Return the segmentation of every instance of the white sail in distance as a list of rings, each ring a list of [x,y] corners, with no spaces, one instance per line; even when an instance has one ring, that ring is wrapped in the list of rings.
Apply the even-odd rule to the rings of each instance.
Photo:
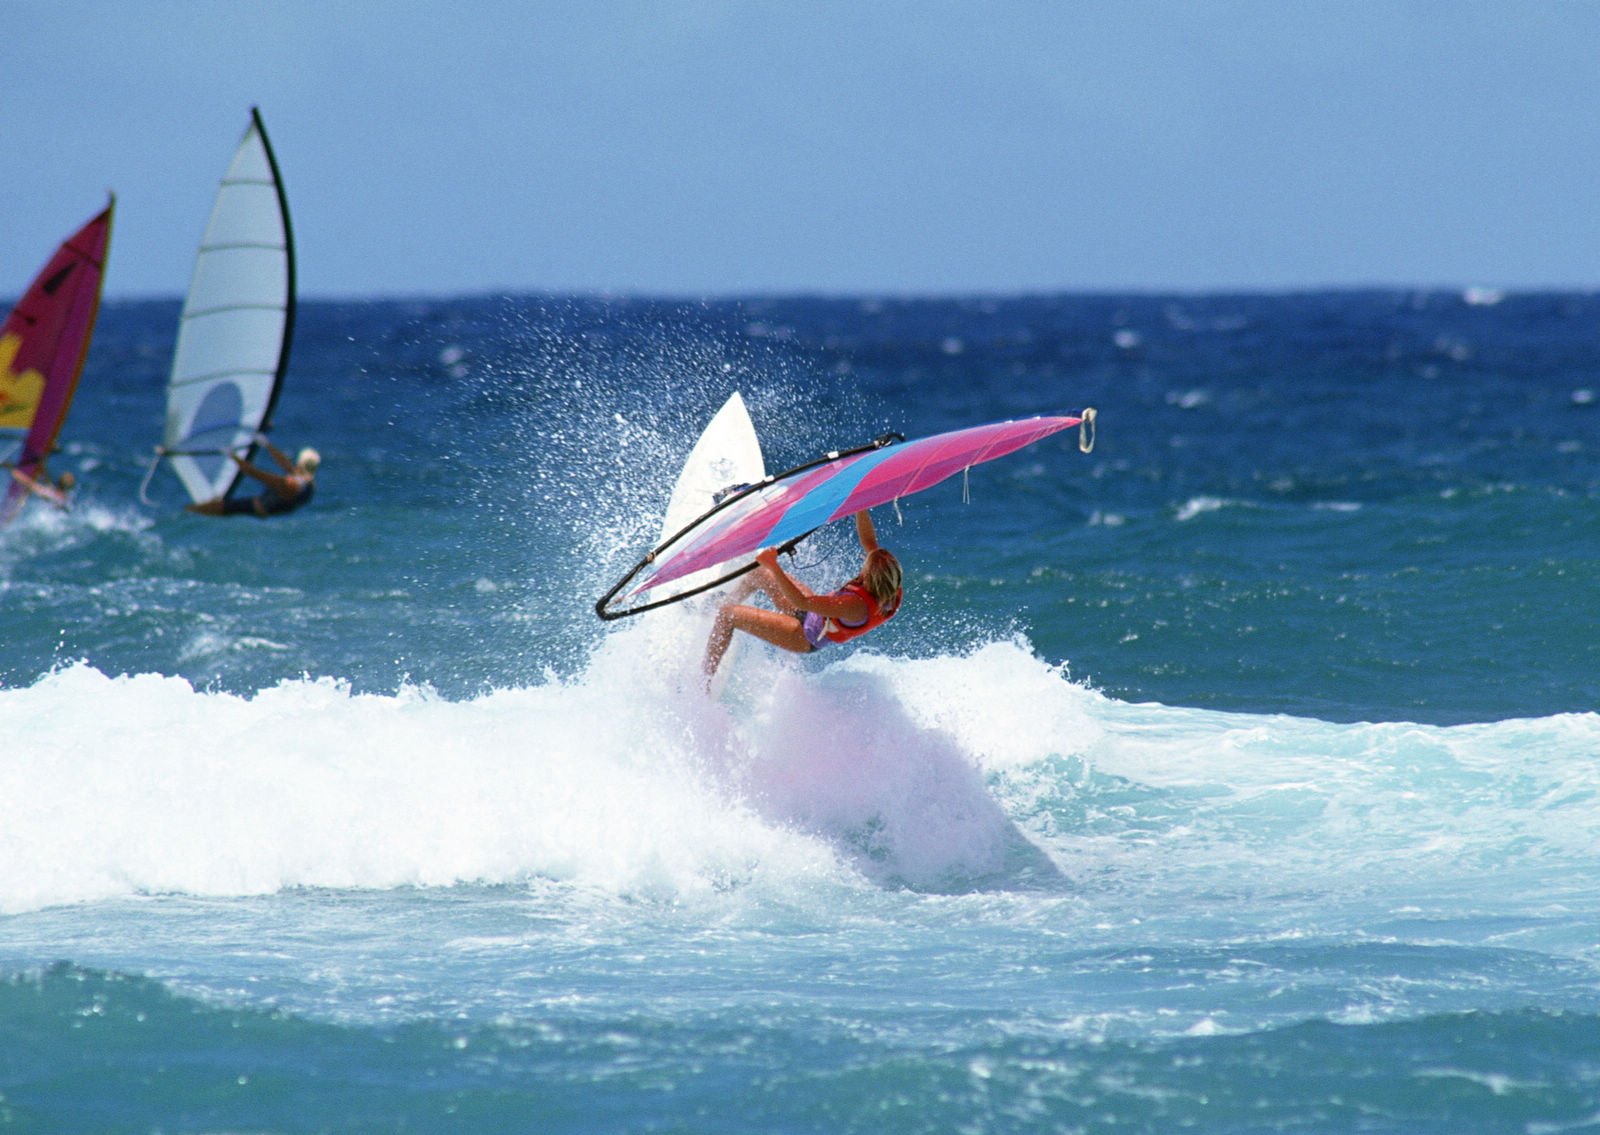
[[[203,501],[227,494],[241,473],[223,451],[253,453],[255,434],[267,428],[288,361],[295,309],[295,275],[292,230],[279,170],[258,111],[252,107],[251,121],[223,178],[198,251],[192,281],[182,313],[168,391],[163,450],[193,500]]]

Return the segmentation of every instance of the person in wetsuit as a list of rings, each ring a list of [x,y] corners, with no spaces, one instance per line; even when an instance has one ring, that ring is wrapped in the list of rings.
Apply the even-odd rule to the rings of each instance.
[[[186,506],[188,511],[209,516],[253,515],[259,518],[267,518],[292,512],[309,502],[313,496],[315,475],[320,464],[320,454],[311,447],[304,447],[293,461],[261,434],[256,439],[270,454],[282,469],[282,473],[261,469],[234,453],[227,454],[244,473],[263,483],[265,491],[254,496],[232,497],[224,496]]]
[[[894,555],[880,546],[868,511],[855,513],[856,530],[865,558],[861,573],[830,594],[818,594],[789,576],[778,563],[776,549],[763,549],[755,556],[761,568],[747,576],[734,599],[720,610],[707,643],[703,669],[708,687],[737,629],[794,653],[809,653],[829,644],[846,642],[876,628],[898,612],[903,594],[902,568]],[[745,604],[739,601],[759,587],[775,605],[773,610]]]

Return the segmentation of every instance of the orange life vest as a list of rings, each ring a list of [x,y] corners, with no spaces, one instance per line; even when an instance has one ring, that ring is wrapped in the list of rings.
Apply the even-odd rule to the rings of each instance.
[[[890,619],[898,612],[902,592],[897,592],[894,605],[886,612],[880,606],[875,598],[864,586],[852,581],[840,588],[834,595],[855,595],[865,600],[868,606],[868,614],[865,620],[858,624],[849,624],[830,618],[826,620],[824,636],[831,643],[843,643],[868,632]]]

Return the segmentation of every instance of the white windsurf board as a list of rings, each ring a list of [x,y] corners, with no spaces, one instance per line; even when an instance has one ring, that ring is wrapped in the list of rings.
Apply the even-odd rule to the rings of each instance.
[[[741,395],[736,390],[712,418],[692,448],[678,476],[665,513],[658,542],[664,542],[714,506],[720,493],[732,487],[757,482],[766,476],[759,438]],[[698,670],[701,649],[725,590],[720,588],[675,607],[687,615],[691,633],[699,636],[693,644],[694,664]],[[722,662],[712,688],[713,695],[719,695],[736,661],[741,636],[736,636]],[[671,607],[646,618],[670,615]],[[692,576],[683,581],[687,587],[696,585]]]

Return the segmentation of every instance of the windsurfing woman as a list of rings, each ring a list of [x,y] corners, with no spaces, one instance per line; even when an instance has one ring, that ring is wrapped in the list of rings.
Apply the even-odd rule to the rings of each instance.
[[[264,446],[283,470],[281,474],[261,469],[230,451],[228,455],[244,473],[261,482],[266,488],[265,492],[249,497],[230,497],[226,495],[186,506],[188,511],[209,516],[251,515],[264,518],[292,512],[310,501],[314,490],[315,475],[320,463],[320,456],[315,449],[308,447],[302,449],[293,461],[263,436],[257,435],[256,440]]]
[[[708,687],[737,629],[793,653],[810,653],[832,643],[844,643],[877,627],[898,613],[903,593],[902,569],[893,554],[880,546],[868,511],[855,513],[856,531],[865,557],[861,573],[830,594],[817,594],[787,574],[777,561],[778,551],[767,547],[755,555],[761,567],[746,577],[734,600],[721,608],[707,644],[703,667]],[[767,594],[776,609],[771,610],[739,602],[757,587]]]

